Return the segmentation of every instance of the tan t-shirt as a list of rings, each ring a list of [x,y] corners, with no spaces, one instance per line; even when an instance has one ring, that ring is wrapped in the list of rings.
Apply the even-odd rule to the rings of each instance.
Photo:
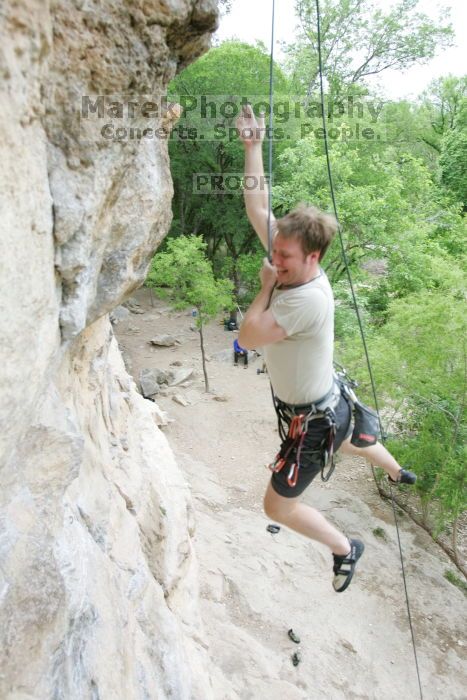
[[[271,297],[270,308],[276,321],[287,333],[287,338],[264,347],[264,355],[274,393],[282,401],[292,404],[304,404],[316,401],[324,396],[332,388],[333,378],[334,306],[333,293],[326,275],[322,269],[320,276],[303,285],[289,289],[275,289]]]

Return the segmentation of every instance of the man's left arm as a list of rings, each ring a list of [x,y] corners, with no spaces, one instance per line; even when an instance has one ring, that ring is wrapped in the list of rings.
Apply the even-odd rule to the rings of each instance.
[[[261,289],[246,313],[241,326],[238,340],[240,345],[246,349],[252,349],[283,340],[287,335],[286,331],[277,323],[269,307],[271,297],[277,278],[275,269],[265,257],[261,274]]]

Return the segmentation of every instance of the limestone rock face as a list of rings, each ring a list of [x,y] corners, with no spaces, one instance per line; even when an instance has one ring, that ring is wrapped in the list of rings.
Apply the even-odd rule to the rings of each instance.
[[[215,0],[72,0],[48,3],[32,0],[5,0],[0,11],[0,478],[0,698],[57,699],[212,698],[206,651],[201,640],[197,601],[196,561],[192,551],[193,519],[188,491],[165,438],[156,425],[154,405],[141,397],[126,373],[107,315],[143,282],[151,256],[169,228],[172,190],[166,139],[102,139],[99,113],[83,118],[82,101],[86,95],[93,105],[100,95],[123,104],[147,94],[156,105],[174,72],[205,51],[217,20]],[[165,108],[152,118],[151,128],[167,136],[178,112]],[[126,115],[117,122],[121,127],[147,126],[148,119]]]
[[[112,309],[144,280],[149,260],[170,224],[172,188],[166,145],[169,128],[177,113],[166,109],[161,99],[165,86],[179,68],[204,51],[208,44],[208,30],[214,29],[216,17],[214,0],[140,0],[129,3],[118,0],[99,2],[76,0],[54,5],[52,26],[53,46],[48,63],[48,78],[43,87],[45,110],[43,121],[48,137],[49,180],[54,206],[54,235],[57,243],[56,264],[62,279],[61,329],[66,338],[76,335],[89,323]],[[125,135],[137,127],[153,129],[160,137],[135,139]],[[124,139],[116,138],[116,133],[125,133]],[[114,118],[108,117],[113,105]]]
[[[208,667],[203,661],[204,650],[189,648],[199,631],[196,564],[192,552],[193,519],[188,490],[164,437],[155,427],[151,405],[140,396],[127,374],[107,319],[102,319],[80,334],[62,360],[55,377],[40,400],[35,421],[8,464],[3,486],[2,588],[3,598],[0,631],[0,647],[5,650],[0,687],[0,697],[16,697],[13,691],[18,685],[34,688],[33,698],[83,698],[202,697],[209,696],[209,678],[197,678],[199,668]],[[189,672],[197,657],[196,669]]]

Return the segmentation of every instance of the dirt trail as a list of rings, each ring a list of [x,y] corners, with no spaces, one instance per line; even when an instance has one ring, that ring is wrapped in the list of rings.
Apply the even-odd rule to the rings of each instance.
[[[405,602],[397,542],[391,506],[378,498],[369,468],[358,459],[341,459],[329,484],[314,482],[304,499],[322,510],[341,529],[364,540],[367,547],[352,584],[344,594],[335,594],[331,586],[331,560],[326,548],[283,529],[276,536],[267,533],[261,502],[270,475],[266,466],[277,450],[278,440],[267,375],[256,373],[260,360],[245,369],[214,359],[216,353],[230,348],[235,335],[212,323],[206,330],[209,379],[217,397],[204,393],[198,338],[189,315],[169,312],[166,303],[156,299],[152,307],[148,290],[141,289],[134,296],[144,314],[133,314],[116,324],[115,332],[136,380],[142,367],[167,369],[174,361],[195,369],[196,377],[189,387],[169,389],[166,396],[158,396],[157,403],[174,420],[163,429],[191,488],[197,516],[195,543],[200,569],[202,612],[214,667],[221,668],[224,678],[214,672],[215,700],[331,700],[362,698],[383,700],[420,698]],[[401,514],[401,535],[424,700],[467,699],[466,596],[443,577],[446,569],[454,569],[448,558],[423,530]],[[152,348],[147,340],[159,333],[172,333],[183,342],[172,348]],[[183,394],[191,403],[184,407],[173,401],[172,394]],[[287,636],[292,627],[302,641],[297,646]],[[302,660],[295,668],[290,657],[299,649]]]

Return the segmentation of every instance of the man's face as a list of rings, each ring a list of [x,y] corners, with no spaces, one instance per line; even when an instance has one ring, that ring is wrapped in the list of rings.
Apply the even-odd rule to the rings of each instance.
[[[317,272],[319,254],[316,251],[306,256],[303,251],[300,242],[297,238],[285,238],[279,233],[273,238],[272,251],[272,264],[276,267],[278,284],[286,286],[302,284],[308,282]]]

